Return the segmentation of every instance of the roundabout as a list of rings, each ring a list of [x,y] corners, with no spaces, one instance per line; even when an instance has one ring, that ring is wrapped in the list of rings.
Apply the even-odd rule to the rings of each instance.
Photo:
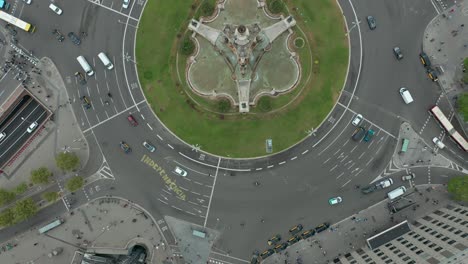
[[[154,3],[148,3],[146,10],[152,10],[142,17],[137,35],[137,48],[136,52],[142,88],[155,114],[177,137],[205,152],[233,158],[242,158],[268,155],[283,151],[303,140],[326,118],[338,98],[344,83],[348,60],[347,42],[341,33],[343,28],[338,22],[342,18],[336,6],[325,5],[318,10],[307,7],[311,2],[283,8],[286,13],[271,15],[266,2],[243,1],[234,6],[231,1],[222,1],[209,17],[200,16],[197,10],[188,13],[198,19],[179,24],[181,29],[171,35],[153,35],[153,31],[162,31],[167,25],[154,23],[154,17],[168,21],[180,22],[180,14],[165,12]],[[239,21],[245,22],[250,30],[241,25],[244,33],[240,34],[236,27]],[[225,21],[232,24],[232,39],[223,32],[230,32]],[[252,11],[244,13],[249,17],[242,17],[236,8]],[[301,47],[295,47],[295,38],[302,41]],[[316,22],[305,19],[308,17],[321,17]],[[171,49],[161,48],[169,43],[174,43]],[[270,150],[265,146],[267,141],[272,142]],[[302,9],[315,11],[297,12]]]

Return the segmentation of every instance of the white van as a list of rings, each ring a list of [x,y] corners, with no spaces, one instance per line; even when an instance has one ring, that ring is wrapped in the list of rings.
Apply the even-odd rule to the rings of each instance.
[[[388,198],[391,200],[392,200],[402,195],[406,192],[406,188],[403,186],[401,186],[396,189],[395,189],[387,194]]]
[[[409,104],[414,101],[410,93],[406,88],[402,87],[399,91],[401,96],[402,96],[403,99],[406,104]]]
[[[104,65],[108,70],[112,70],[114,66],[113,65],[109,58],[108,58],[104,52],[102,52],[98,54],[99,59],[101,60]]]
[[[93,69],[91,67],[84,57],[83,56],[79,56],[78,55],[77,60],[81,66],[88,76],[92,76],[94,73]]]

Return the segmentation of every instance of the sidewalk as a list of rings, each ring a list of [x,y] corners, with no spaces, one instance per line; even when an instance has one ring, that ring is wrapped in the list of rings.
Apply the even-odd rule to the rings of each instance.
[[[417,132],[413,130],[410,124],[404,121],[400,127],[399,137],[396,149],[396,152],[393,156],[393,162],[397,167],[401,168],[405,168],[419,166],[436,166],[445,167],[450,165],[450,161],[438,153],[438,151],[435,146],[432,142],[424,142]],[[408,139],[409,141],[408,149],[406,153],[400,153],[401,148],[403,143],[403,139]],[[425,144],[430,144],[429,146]]]
[[[420,218],[428,213],[445,206],[450,203],[449,197],[445,186],[437,185],[421,185],[417,186],[418,192],[413,189],[409,189],[406,198],[416,202],[415,206],[409,207],[391,215],[387,205],[388,200],[386,199],[339,222],[332,225],[331,228],[308,239],[302,241],[288,248],[280,254],[273,254],[261,263],[267,264],[272,263],[296,263],[297,258],[302,259],[302,263],[333,263],[335,259],[340,258],[350,252],[363,247],[367,247],[366,243],[366,239],[404,220],[408,220],[410,223],[414,220]],[[438,204],[431,203],[433,199],[438,200]]]
[[[89,149],[88,144],[82,133],[72,109],[69,100],[63,81],[56,67],[51,60],[47,58],[42,58],[38,66],[40,70],[36,73],[31,72],[30,75],[32,80],[31,84],[28,84],[27,90],[48,109],[53,113],[51,119],[44,124],[42,130],[38,131],[35,137],[27,145],[20,155],[12,162],[4,168],[4,172],[0,178],[0,187],[8,189],[13,188],[23,182],[29,182],[30,172],[42,166],[47,167],[58,181],[63,174],[55,165],[55,155],[60,152],[67,151],[77,154],[80,160],[82,168],[86,164],[89,157]]]
[[[468,92],[468,85],[463,84],[461,80],[462,76],[462,62],[464,58],[468,57],[468,0],[455,1],[456,4],[448,8],[443,12],[434,18],[428,25],[424,33],[423,44],[423,50],[430,58],[433,68],[441,67],[443,71],[439,76],[439,84],[445,92],[452,106],[454,106],[458,95],[463,92]],[[467,136],[468,122],[460,122],[464,129]],[[457,119],[462,121],[461,116]]]
[[[152,217],[147,215],[142,207],[120,198],[101,197],[61,217],[66,222],[43,235],[39,234],[37,229],[21,234],[14,239],[8,242],[12,245],[17,244],[17,246],[6,252],[0,252],[0,263],[42,263],[57,264],[70,263],[77,264],[81,263],[81,258],[84,252],[115,254],[114,259],[123,259],[134,245],[141,245],[147,249],[147,263],[180,263],[172,260],[170,249],[163,241],[158,229],[157,224]],[[55,249],[59,249],[63,251],[56,256],[50,257],[46,255]]]

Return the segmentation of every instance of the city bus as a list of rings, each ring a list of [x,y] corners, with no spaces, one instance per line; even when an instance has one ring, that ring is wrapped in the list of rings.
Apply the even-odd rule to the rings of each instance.
[[[441,110],[438,106],[435,106],[430,109],[430,111],[437,120],[450,136],[464,151],[468,151],[468,143],[464,137],[459,134]]]
[[[58,219],[50,223],[43,227],[39,228],[39,230],[38,230],[40,234],[43,234],[57,227],[63,223],[64,221],[60,220],[62,219]]]
[[[36,28],[29,23],[28,23],[5,12],[0,10],[0,19],[3,20],[8,23],[14,25],[19,28],[27,32],[34,32]]]

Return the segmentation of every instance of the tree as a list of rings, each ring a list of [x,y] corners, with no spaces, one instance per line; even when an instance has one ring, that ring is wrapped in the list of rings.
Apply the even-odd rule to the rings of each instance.
[[[207,17],[211,16],[214,12],[215,8],[214,1],[210,0],[205,0],[202,4],[200,8],[201,12],[201,16]]]
[[[78,167],[79,163],[79,159],[77,155],[73,153],[63,152],[56,156],[56,166],[64,171],[72,171],[76,169]]]
[[[457,102],[458,109],[459,111],[462,115],[465,121],[468,121],[468,93],[464,93],[458,97]]]
[[[8,226],[14,224],[15,216],[13,210],[9,208],[6,209],[0,213],[0,226],[4,226],[2,227]]]
[[[24,182],[15,187],[14,192],[17,195],[22,194],[27,191],[28,187],[28,185]]]
[[[52,173],[45,167],[41,167],[37,169],[32,171],[31,172],[31,176],[30,178],[32,183],[37,184],[45,184],[49,183],[49,177],[53,176],[52,175]]]
[[[193,42],[190,38],[189,33],[185,34],[181,44],[180,47],[180,51],[184,56],[188,56],[192,54],[194,52],[195,46]]]
[[[283,2],[280,0],[270,0],[266,3],[268,4],[268,8],[273,14],[277,14],[281,13],[286,14],[286,9]]]
[[[30,198],[23,200],[17,202],[14,208],[15,222],[20,222],[29,218],[36,214],[37,210],[38,210],[37,206],[34,201]]]
[[[447,189],[449,193],[451,193],[454,199],[455,200],[468,202],[468,176],[458,176],[460,177],[455,177],[449,180]]]
[[[83,178],[79,176],[76,176],[69,179],[66,185],[66,188],[71,192],[73,192],[81,188],[84,184],[84,180]]]
[[[14,200],[16,196],[15,193],[9,191],[4,189],[0,188],[0,206],[2,206],[9,203],[10,202]]]
[[[47,192],[43,194],[42,197],[49,202],[53,202],[57,200],[59,197],[59,196],[58,192]]]

